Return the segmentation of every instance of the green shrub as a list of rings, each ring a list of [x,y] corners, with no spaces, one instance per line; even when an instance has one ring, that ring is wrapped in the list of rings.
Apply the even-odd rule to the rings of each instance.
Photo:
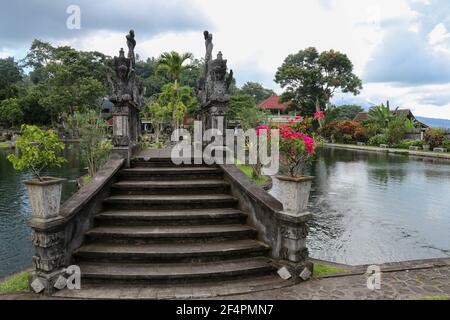
[[[87,165],[89,174],[92,178],[100,168],[107,160],[112,147],[112,145],[110,141],[106,139],[108,130],[107,122],[100,117],[99,117],[95,111],[91,110],[82,114],[77,112],[68,119],[69,126],[79,134],[82,159]]]
[[[443,146],[441,147],[448,149],[446,150],[450,151],[450,140],[444,140],[441,145]]]
[[[366,130],[366,135],[369,140],[371,138],[382,133],[382,129],[380,125],[377,123],[375,122],[367,121],[363,123],[363,126]]]
[[[390,121],[386,130],[385,131],[385,135],[389,144],[394,145],[398,144],[401,140],[403,140],[408,128],[408,120],[404,117],[395,117]]]
[[[365,142],[367,139],[366,131],[359,122],[345,120],[347,121],[336,121],[326,124],[320,131],[321,136],[331,141],[334,137],[335,142],[339,143],[352,144],[356,142]]]
[[[396,148],[404,149],[408,149],[411,147],[423,147],[423,146],[425,143],[425,141],[417,140],[409,140],[407,139],[402,141],[396,145]]]
[[[382,144],[388,144],[388,140],[387,140],[386,136],[382,135],[378,135],[369,139],[368,143],[369,145],[378,147]]]
[[[431,149],[441,146],[444,141],[444,130],[439,128],[429,128],[425,133],[425,134],[424,138],[428,145],[430,145]]]
[[[6,157],[13,165],[14,169],[32,173],[35,177],[41,181],[43,180],[40,174],[44,169],[54,167],[59,167],[67,160],[64,158],[57,155],[66,147],[58,138],[56,133],[52,130],[42,131],[38,126],[22,125],[22,135],[16,142],[16,146],[20,151],[20,155],[11,154]]]

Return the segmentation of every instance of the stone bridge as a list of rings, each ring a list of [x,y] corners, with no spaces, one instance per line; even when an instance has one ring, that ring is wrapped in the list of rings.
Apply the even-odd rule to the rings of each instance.
[[[129,51],[127,57],[122,49],[115,59],[116,78],[111,81],[113,89],[111,100],[114,104],[113,115],[113,151],[110,159],[90,182],[63,204],[58,216],[51,218],[34,217],[28,222],[33,231],[33,243],[35,250],[33,261],[34,271],[29,280],[34,291],[50,294],[64,287],[59,279],[66,274],[68,266],[77,265],[81,270],[82,286],[91,285],[106,293],[111,286],[125,286],[142,290],[159,290],[161,285],[169,284],[169,288],[191,288],[196,285],[218,287],[225,281],[242,281],[249,284],[242,291],[259,290],[263,288],[279,288],[310,277],[313,265],[308,261],[306,242],[308,213],[298,216],[285,214],[281,203],[256,185],[234,165],[185,164],[176,166],[171,160],[170,150],[142,150],[139,138],[139,113],[143,91],[142,83],[134,73],[134,48],[136,44],[132,30],[127,37]],[[212,59],[212,35],[205,31],[206,51],[206,66],[197,90],[199,105],[198,114],[206,130],[224,128],[229,98],[227,92],[233,72],[227,72],[227,62],[219,52],[216,59]]]

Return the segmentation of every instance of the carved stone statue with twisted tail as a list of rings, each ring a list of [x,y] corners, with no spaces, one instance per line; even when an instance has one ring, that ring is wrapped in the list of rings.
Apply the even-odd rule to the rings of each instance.
[[[134,50],[136,45],[135,34],[132,29],[126,37],[129,51],[127,57],[125,57],[125,51],[121,49],[118,57],[114,57],[115,79],[109,79],[112,89],[112,94],[108,99],[114,104],[113,111],[113,144],[114,146],[113,153],[126,158],[130,159],[133,149],[137,147],[140,133],[140,125],[139,114],[141,107],[143,92],[143,83],[137,76],[135,72],[135,55]]]

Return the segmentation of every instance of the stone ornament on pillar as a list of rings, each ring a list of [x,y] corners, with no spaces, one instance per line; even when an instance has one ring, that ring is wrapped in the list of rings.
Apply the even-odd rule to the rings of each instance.
[[[138,147],[140,132],[140,123],[139,114],[141,107],[144,90],[142,81],[138,78],[135,72],[135,55],[134,51],[136,44],[135,35],[132,29],[127,36],[128,55],[125,58],[125,51],[121,49],[118,57],[114,57],[115,80],[108,78],[112,88],[112,94],[108,99],[114,104],[113,111],[113,154],[125,158],[129,161],[134,148]]]
[[[205,67],[203,76],[199,80],[197,84],[196,92],[198,103],[198,113],[203,125],[204,130],[224,128],[224,132],[227,127],[227,118],[229,99],[229,88],[233,79],[233,71],[227,72],[227,60],[224,60],[221,52],[217,53],[217,58],[213,60],[213,35],[206,30],[204,34],[206,50],[205,59]],[[218,122],[220,118],[221,123]]]

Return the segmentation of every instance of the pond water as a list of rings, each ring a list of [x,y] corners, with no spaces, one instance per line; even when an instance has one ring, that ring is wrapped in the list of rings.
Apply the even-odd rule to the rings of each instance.
[[[16,172],[5,156],[12,151],[0,149],[0,278],[29,267],[31,266],[31,259],[33,252],[30,237],[30,228],[25,224],[31,215],[31,211],[25,186],[21,182],[30,178],[29,174]],[[83,171],[79,157],[79,151],[77,146],[73,145],[64,151],[64,155],[68,161],[60,168],[47,171],[46,175],[62,177],[67,179],[63,187],[63,200],[67,199],[72,193],[76,191],[76,179],[80,176]]]
[[[310,202],[310,210],[313,214],[308,242],[311,257],[352,265],[379,263],[431,258],[450,257],[450,162],[404,156],[333,149],[319,149],[317,158],[308,170],[308,174],[315,176]],[[275,178],[272,193],[275,197],[280,192]]]

